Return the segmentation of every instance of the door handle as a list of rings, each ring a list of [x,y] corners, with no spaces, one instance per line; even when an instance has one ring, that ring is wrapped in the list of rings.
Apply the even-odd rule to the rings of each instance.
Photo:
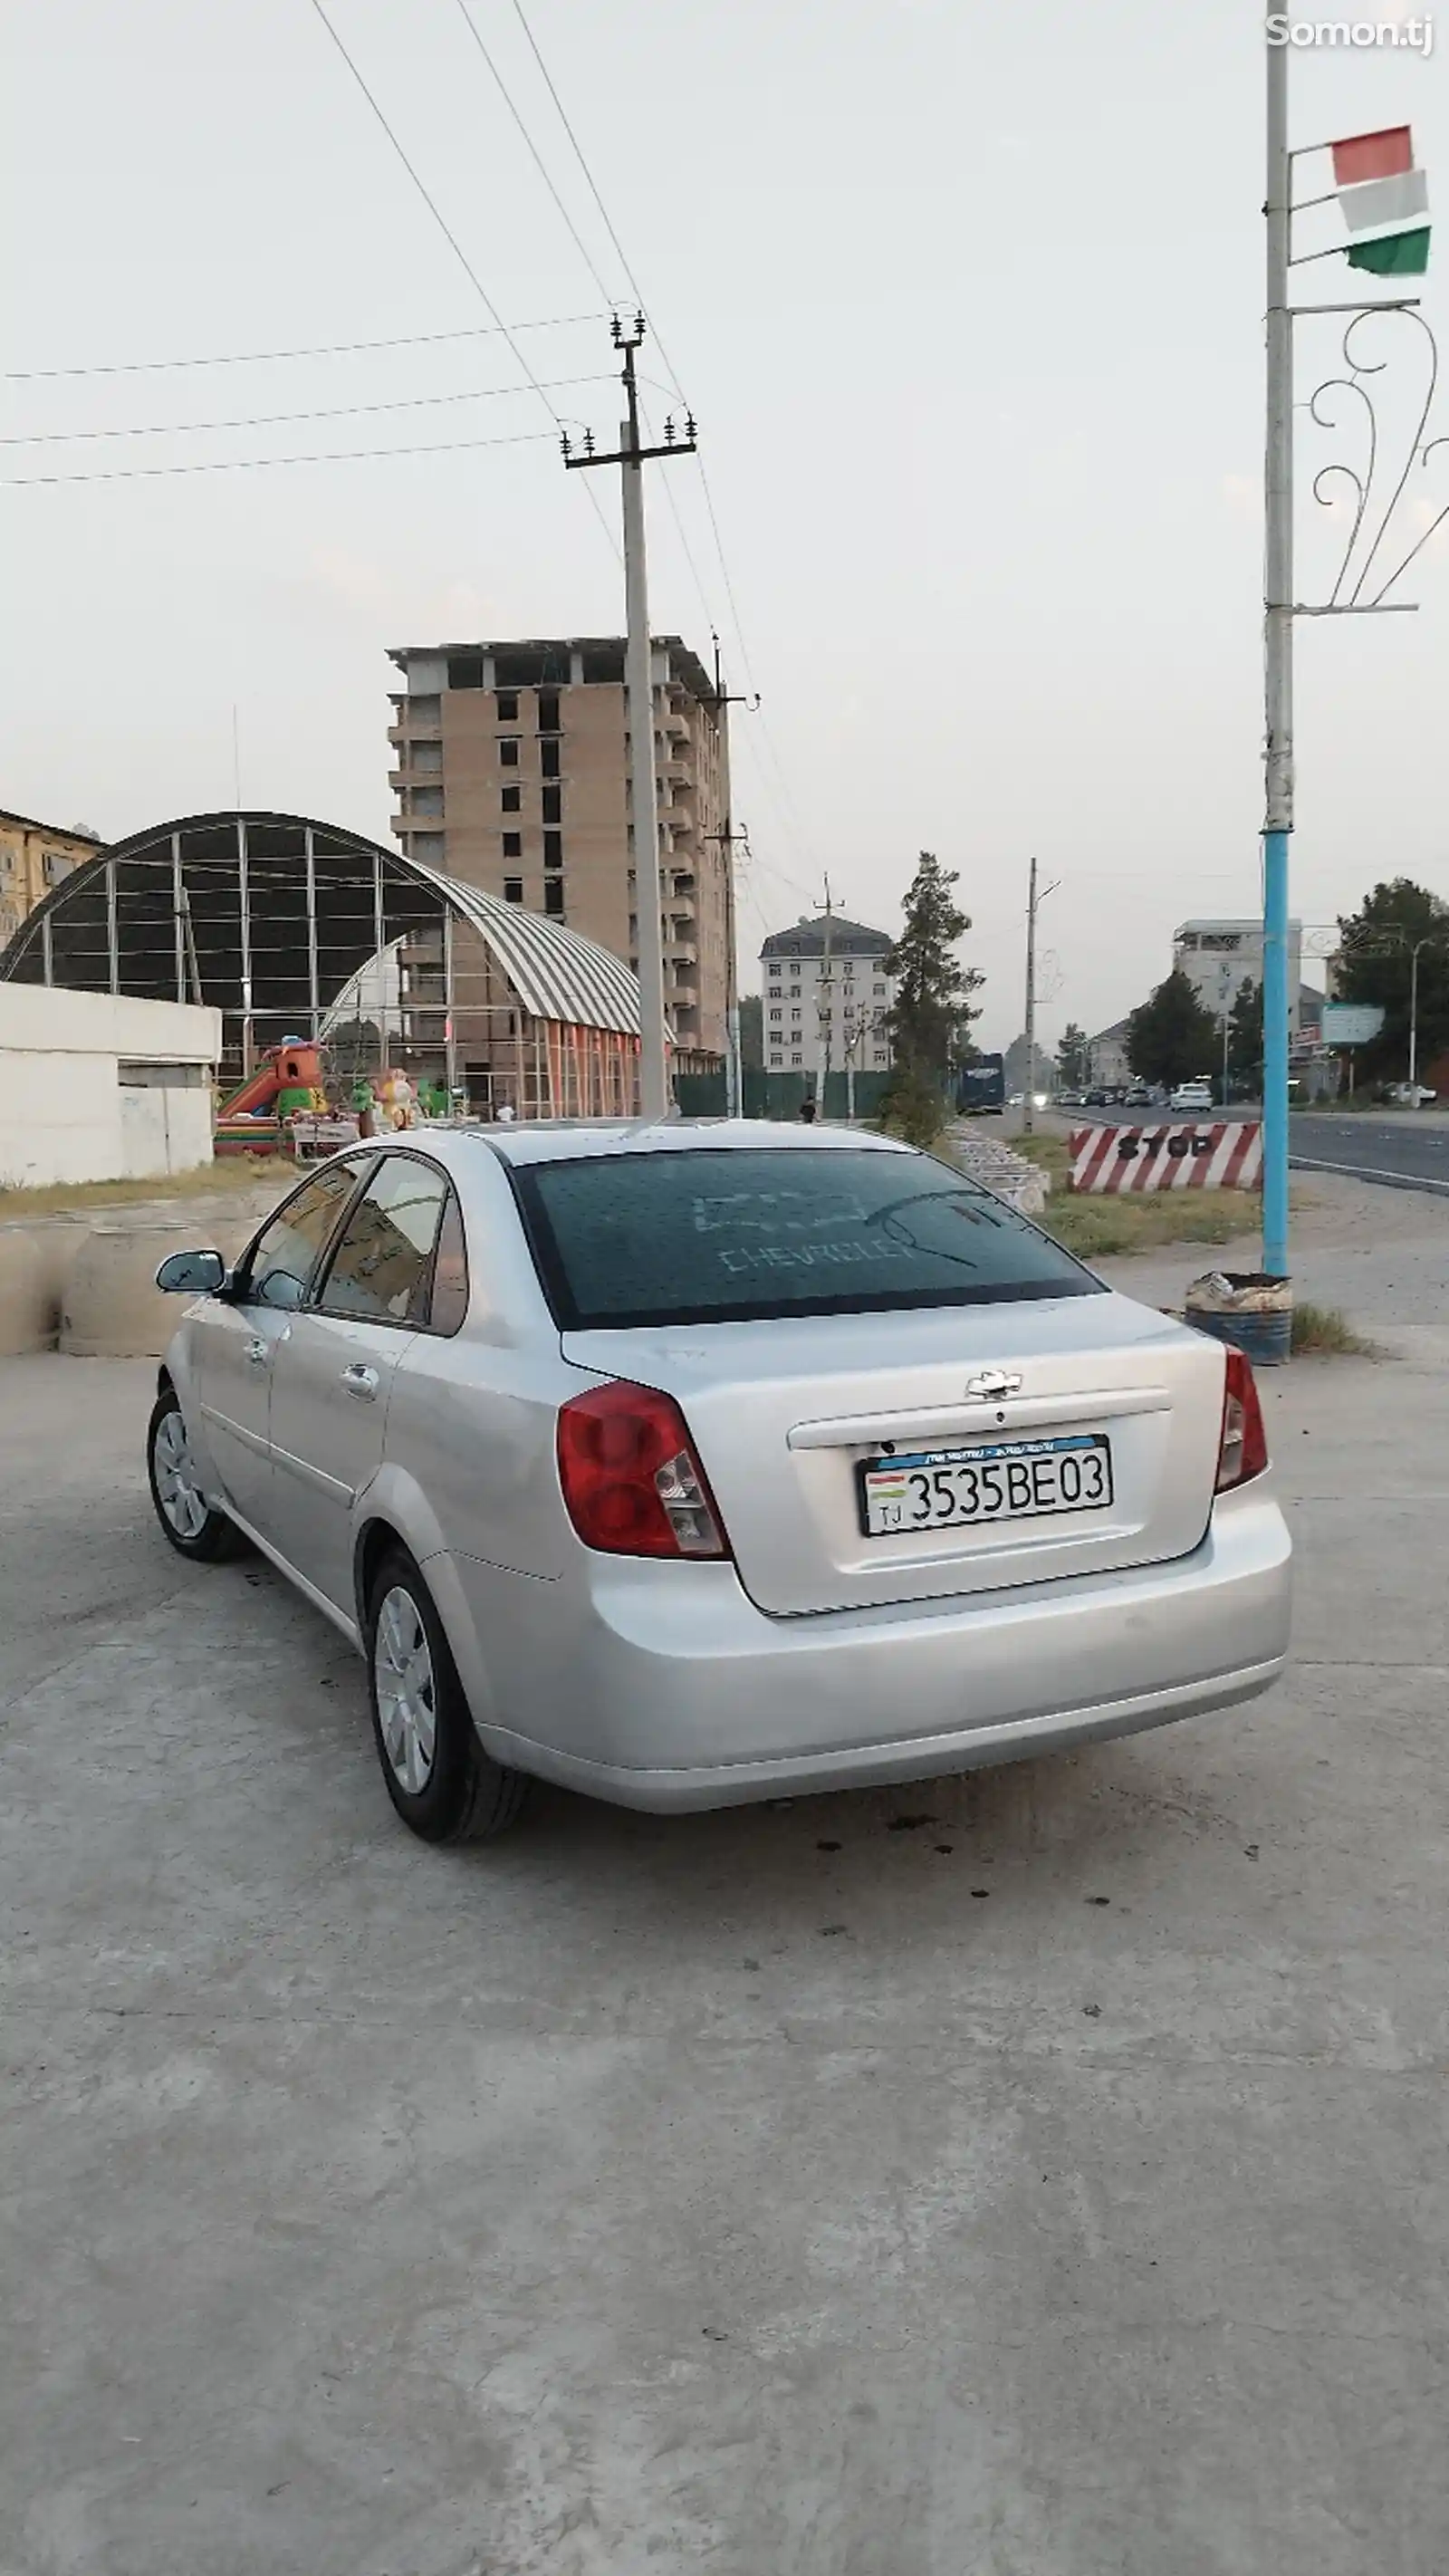
[[[347,1391],[363,1400],[372,1400],[378,1391],[379,1377],[377,1370],[359,1363],[353,1363],[344,1368],[341,1374],[343,1384]]]
[[[263,1367],[267,1364],[269,1355],[268,1346],[265,1340],[258,1337],[250,1340],[245,1347],[245,1358],[251,1365]]]

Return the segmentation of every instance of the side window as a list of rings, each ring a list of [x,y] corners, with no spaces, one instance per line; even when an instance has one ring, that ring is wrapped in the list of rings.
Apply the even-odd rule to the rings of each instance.
[[[383,1323],[414,1325],[426,1322],[435,1241],[448,1187],[440,1170],[408,1154],[386,1155],[351,1214],[329,1268],[318,1303],[321,1312]]]
[[[357,1159],[329,1165],[304,1186],[264,1228],[254,1243],[248,1266],[247,1298],[252,1302],[282,1307],[300,1306],[336,1222],[356,1184],[363,1166]]]
[[[469,1294],[469,1279],[463,1223],[456,1195],[448,1190],[434,1256],[430,1308],[427,1319],[433,1330],[446,1335],[456,1334],[465,1320]]]

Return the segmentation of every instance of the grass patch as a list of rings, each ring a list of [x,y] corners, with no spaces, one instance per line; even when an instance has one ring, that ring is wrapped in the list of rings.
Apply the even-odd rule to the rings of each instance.
[[[224,1158],[181,1173],[145,1179],[123,1179],[31,1187],[0,1187],[0,1222],[114,1206],[224,1194],[257,1186],[275,1177],[279,1196],[297,1170],[289,1158],[246,1155]]]
[[[1086,1260],[1146,1252],[1176,1243],[1221,1244],[1257,1230],[1258,1204],[1251,1194],[1228,1191],[1174,1191],[1127,1197],[1085,1195],[1078,1198],[1055,1190],[1038,1224],[1067,1250]]]
[[[1295,1356],[1371,1356],[1374,1346],[1359,1334],[1340,1310],[1307,1302],[1295,1303],[1292,1320],[1292,1350]]]
[[[1046,1131],[1002,1140],[1046,1175],[1051,1187],[1045,1211],[1033,1221],[1068,1251],[1087,1261],[1142,1252],[1177,1243],[1222,1244],[1259,1228],[1259,1202],[1252,1194],[1229,1191],[1175,1191],[1126,1197],[1086,1194],[1074,1198],[1069,1189],[1070,1151],[1066,1138]],[[943,1158],[950,1159],[950,1138],[942,1139]]]

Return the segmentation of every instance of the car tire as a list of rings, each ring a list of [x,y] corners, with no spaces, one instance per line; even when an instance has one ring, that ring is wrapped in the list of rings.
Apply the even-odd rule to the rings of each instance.
[[[496,1763],[481,1744],[438,1612],[416,1561],[400,1545],[388,1547],[372,1575],[366,1607],[365,1648],[375,1741],[387,1791],[398,1814],[413,1832],[432,1844],[491,1839],[515,1823],[531,1784],[527,1776]]]
[[[157,1517],[166,1539],[177,1552],[193,1562],[215,1562],[246,1552],[249,1543],[228,1516],[206,1503],[194,1468],[184,1414],[175,1388],[169,1386],[160,1393],[150,1415],[147,1437],[148,1482]]]

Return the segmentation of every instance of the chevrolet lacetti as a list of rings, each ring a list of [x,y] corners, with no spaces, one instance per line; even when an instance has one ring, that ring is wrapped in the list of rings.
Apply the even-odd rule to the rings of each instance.
[[[1289,1537],[1272,1489],[1257,1391],[1241,1356],[1110,1289],[1002,1201],[934,1158],[872,1135],[741,1122],[435,1129],[350,1150],[302,1179],[230,1270],[209,1250],[171,1256],[157,1284],[192,1298],[165,1360],[149,1431],[150,1482],[163,1531],[183,1556],[214,1560],[251,1541],[363,1652],[384,1783],[405,1823],[433,1842],[498,1831],[536,1776],[642,1809],[677,1810],[944,1773],[1130,1732],[1251,1699],[1283,1670],[1289,1622]]]

